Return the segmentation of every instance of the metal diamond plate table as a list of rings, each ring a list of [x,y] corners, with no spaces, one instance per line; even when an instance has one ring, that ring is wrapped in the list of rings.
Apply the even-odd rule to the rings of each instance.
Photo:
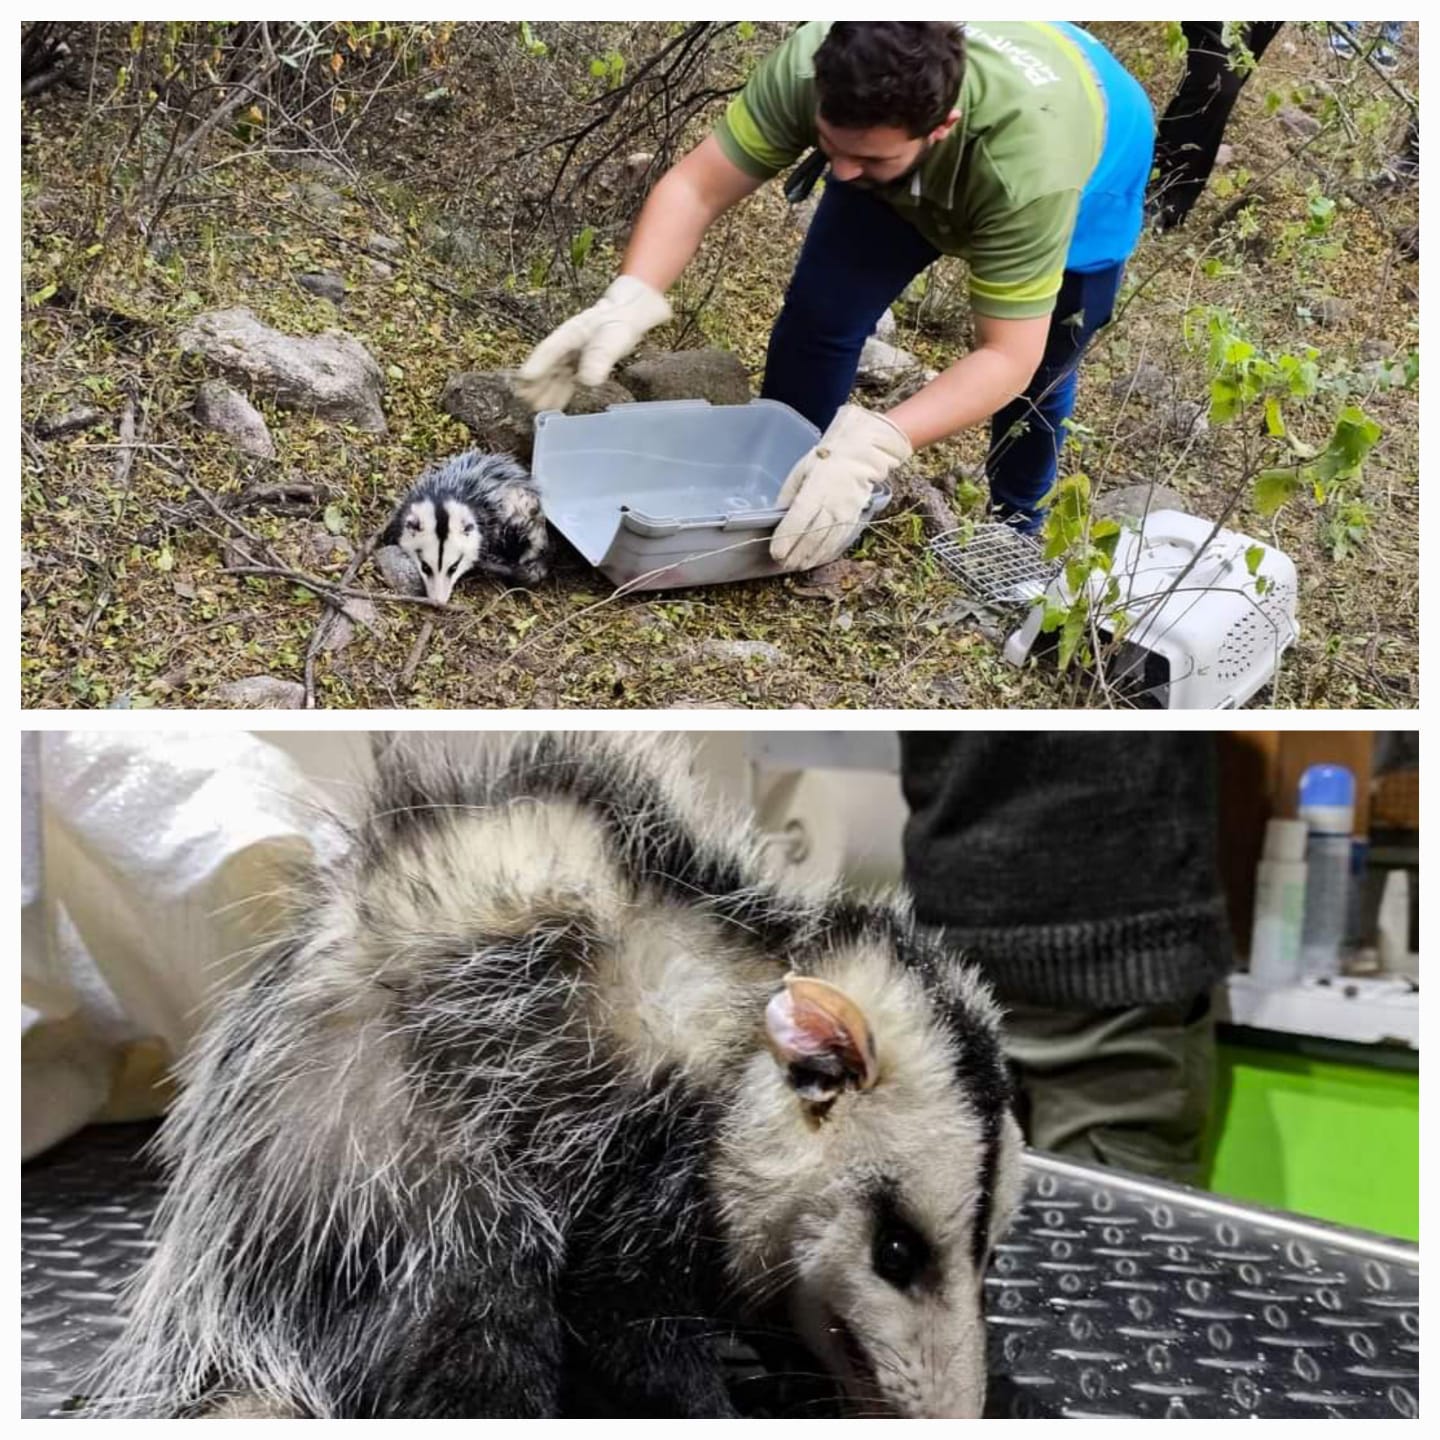
[[[1415,1246],[1223,1200],[1198,1191],[1147,1181],[1032,1154],[1026,1201],[986,1280],[992,1385],[988,1413],[1013,1417],[1418,1416],[1419,1262]]]
[[[1021,1417],[1418,1416],[1419,1260],[1414,1246],[1222,1200],[1206,1194],[1031,1154],[1026,1201],[986,1280],[991,1376],[988,1415]],[[22,1170],[22,1416],[34,1418],[73,1414],[80,1378],[119,1326],[114,1296],[150,1248],[146,1232],[163,1187],[157,1172],[137,1154],[154,1126],[130,1125],[90,1128]]]

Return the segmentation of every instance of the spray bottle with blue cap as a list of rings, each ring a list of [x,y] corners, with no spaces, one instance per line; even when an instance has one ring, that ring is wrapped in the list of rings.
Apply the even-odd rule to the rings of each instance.
[[[1351,770],[1341,765],[1315,764],[1303,773],[1299,789],[1299,817],[1308,825],[1306,894],[1300,965],[1305,976],[1338,975],[1341,969],[1340,953],[1346,932],[1354,818],[1355,781]]]

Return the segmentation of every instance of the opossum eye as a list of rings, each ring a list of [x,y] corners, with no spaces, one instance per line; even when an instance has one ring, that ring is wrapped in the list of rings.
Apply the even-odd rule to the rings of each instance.
[[[458,570],[461,562],[458,558],[449,568],[447,575],[453,578]]]
[[[476,530],[476,525],[472,523],[467,523],[463,528],[463,534],[468,535],[474,534]]]
[[[930,1249],[924,1238],[909,1225],[899,1219],[890,1219],[877,1228],[872,1247],[872,1264],[876,1274],[900,1290],[911,1286],[930,1261]]]
[[[421,559],[419,562],[423,575],[430,578],[433,574],[432,568],[427,561]]]
[[[416,518],[412,517],[406,519],[404,527],[408,533],[417,534],[421,531],[421,522]]]

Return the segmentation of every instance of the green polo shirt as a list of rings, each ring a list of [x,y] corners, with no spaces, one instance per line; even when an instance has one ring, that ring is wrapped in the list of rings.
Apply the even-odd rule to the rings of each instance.
[[[913,175],[875,191],[909,220],[943,254],[959,256],[969,264],[971,305],[976,312],[1009,319],[1050,314],[1059,290],[1082,191],[1103,151],[1106,105],[1086,60],[1071,39],[1045,22],[986,22],[965,22],[966,64],[957,105],[962,117],[945,139],[931,148]],[[806,22],[759,64],[714,131],[727,158],[749,175],[769,179],[817,144],[814,56],[833,22]]]

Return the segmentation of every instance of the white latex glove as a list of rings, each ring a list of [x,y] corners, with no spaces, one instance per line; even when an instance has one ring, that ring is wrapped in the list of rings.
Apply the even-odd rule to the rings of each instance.
[[[603,383],[618,360],[630,353],[649,330],[671,318],[673,312],[665,297],[638,278],[623,275],[614,280],[599,302],[568,320],[537,345],[519,371],[516,392],[535,411],[564,409],[578,384],[593,386]]]
[[[853,404],[841,408],[815,448],[798,460],[781,489],[776,504],[789,510],[772,536],[771,558],[789,570],[808,570],[837,558],[846,550],[875,485],[893,469],[911,458],[914,451],[907,437],[887,418]]]

